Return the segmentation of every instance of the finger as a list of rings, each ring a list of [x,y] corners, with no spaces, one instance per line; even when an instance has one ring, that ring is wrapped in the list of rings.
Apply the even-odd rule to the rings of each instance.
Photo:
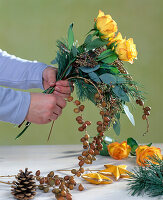
[[[55,92],[53,94],[63,98],[67,98],[72,95],[70,94],[72,93],[66,93],[68,94],[61,93],[57,91],[53,91]]]
[[[53,113],[58,114],[56,115],[61,115],[62,111],[62,108],[58,106],[57,105],[53,111]]]
[[[56,103],[59,107],[64,108],[66,106],[66,102],[63,97],[61,97],[57,95],[55,95],[56,97]]]
[[[60,80],[56,82],[56,86],[60,86],[58,85],[62,86],[66,86],[64,87],[69,86],[73,86],[73,83],[66,80]]]
[[[48,82],[50,86],[54,86],[56,82],[56,74],[57,72],[55,68],[54,69],[48,70],[47,71],[47,82]]]
[[[51,117],[50,116],[50,120],[56,120],[58,117],[58,115],[54,113],[53,113]]]
[[[55,89],[55,91],[59,92],[64,94],[71,93],[71,88],[70,87],[56,86]]]

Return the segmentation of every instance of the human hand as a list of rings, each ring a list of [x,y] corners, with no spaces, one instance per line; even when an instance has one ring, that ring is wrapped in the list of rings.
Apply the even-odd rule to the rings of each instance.
[[[70,96],[71,92],[73,92],[74,88],[72,83],[71,85],[67,80],[61,80],[56,82],[57,69],[53,67],[48,67],[44,70],[43,75],[43,86],[45,90],[52,86],[55,86],[55,89],[54,94],[60,96],[64,98],[66,98]]]
[[[55,86],[56,82],[57,68],[51,67],[50,66],[46,68],[45,69],[43,72],[42,79],[43,77],[43,86],[45,90],[52,86]]]
[[[26,117],[25,120],[33,123],[40,124],[46,124],[53,120],[55,120],[61,115],[62,111],[62,109],[66,106],[66,102],[63,98],[53,94],[45,94],[35,93],[31,93],[31,101],[29,109]]]

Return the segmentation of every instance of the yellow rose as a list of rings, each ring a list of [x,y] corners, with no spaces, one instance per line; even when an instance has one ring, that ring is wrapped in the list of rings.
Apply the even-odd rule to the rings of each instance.
[[[113,43],[116,42],[116,44],[122,41],[123,40],[122,36],[120,32],[119,31],[116,37],[115,36],[110,38],[109,41],[110,42],[106,45],[108,46]]]
[[[115,159],[120,160],[124,158],[127,158],[131,150],[131,148],[129,145],[128,146],[126,141],[124,141],[121,143],[115,142],[108,145],[108,151],[110,156]]]
[[[102,38],[104,39],[107,38],[112,37],[118,29],[117,27],[117,23],[114,21],[110,15],[105,15],[104,12],[103,13],[100,9],[99,12],[99,16],[98,14],[96,21],[95,19],[96,24],[96,28],[98,29],[101,34],[103,34]]]
[[[124,39],[118,43],[116,47],[115,46],[115,51],[117,54],[120,60],[125,61],[127,61],[131,63],[131,64],[133,63],[133,59],[136,59],[137,57],[137,53],[136,46],[133,42],[133,39],[131,38],[127,39],[129,40]]]
[[[161,159],[162,159],[161,150],[160,148],[157,148],[153,146],[151,147],[144,145],[140,146],[136,149],[136,160],[138,165],[142,166],[146,166],[147,164],[146,165],[146,160],[150,160],[149,155],[150,157],[155,155],[159,157]],[[155,162],[151,160],[151,162],[156,164]]]

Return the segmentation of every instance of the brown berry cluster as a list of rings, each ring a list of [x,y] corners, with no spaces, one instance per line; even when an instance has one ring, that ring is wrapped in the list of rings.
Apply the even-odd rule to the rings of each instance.
[[[80,170],[73,169],[71,170],[72,174],[77,175],[75,176],[80,177],[83,172],[84,174],[84,170],[83,165],[86,164],[92,164],[92,162],[96,160],[96,155],[99,155],[100,151],[103,149],[102,140],[103,142],[104,131],[108,130],[107,129],[108,124],[110,120],[106,115],[107,113],[103,111],[101,111],[100,114],[102,115],[103,121],[98,121],[97,124],[98,125],[97,128],[98,135],[94,137],[92,141],[90,143],[89,141],[90,137],[87,133],[87,127],[91,125],[91,122],[89,121],[85,121],[83,118],[82,113],[81,115],[76,117],[76,120],[79,125],[80,123],[80,128],[79,126],[78,131],[82,132],[85,131],[85,135],[82,137],[80,141],[83,143],[83,147],[84,151],[83,151],[81,156],[78,157],[79,163],[78,163],[80,168],[78,169]],[[80,108],[84,108],[84,105],[81,105],[81,103],[79,100],[75,100],[74,103],[79,108],[75,108],[74,111],[76,113],[83,112],[81,111],[85,110]],[[68,99],[69,102],[73,101],[73,99],[74,98],[70,97]],[[104,104],[103,102],[103,106],[105,106]],[[97,98],[97,93],[96,96]]]
[[[144,107],[144,103],[141,99],[137,99],[136,102],[137,104],[143,107],[144,114],[143,112],[142,119],[145,120],[146,120],[149,115],[150,115],[151,107],[148,106]]]
[[[140,99],[137,99],[136,102],[136,104],[140,105],[141,107],[142,105],[143,110],[144,114],[143,112],[142,119],[147,121],[147,130],[145,134],[144,132],[144,136],[149,130],[149,126],[148,117],[150,115],[151,107],[147,106],[145,108],[144,103],[144,101]]]
[[[74,176],[67,176],[61,177],[57,175],[56,176],[52,170],[46,177],[44,177],[40,176],[40,170],[37,170],[36,173],[36,180],[39,181],[40,184],[38,186],[39,189],[45,191],[43,192],[47,193],[51,190],[49,189],[52,188],[52,194],[53,192],[57,200],[72,200],[72,196],[70,192],[70,190],[72,190],[77,187],[79,191],[85,190],[83,189],[85,188],[81,185],[83,184],[78,184],[78,188],[77,185],[77,184],[74,178]]]

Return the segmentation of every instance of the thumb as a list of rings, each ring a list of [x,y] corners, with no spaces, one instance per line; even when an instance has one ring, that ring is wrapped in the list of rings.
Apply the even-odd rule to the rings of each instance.
[[[48,70],[47,73],[47,82],[48,82],[50,86],[54,86],[56,83],[56,70],[54,69],[50,69],[52,70]]]

